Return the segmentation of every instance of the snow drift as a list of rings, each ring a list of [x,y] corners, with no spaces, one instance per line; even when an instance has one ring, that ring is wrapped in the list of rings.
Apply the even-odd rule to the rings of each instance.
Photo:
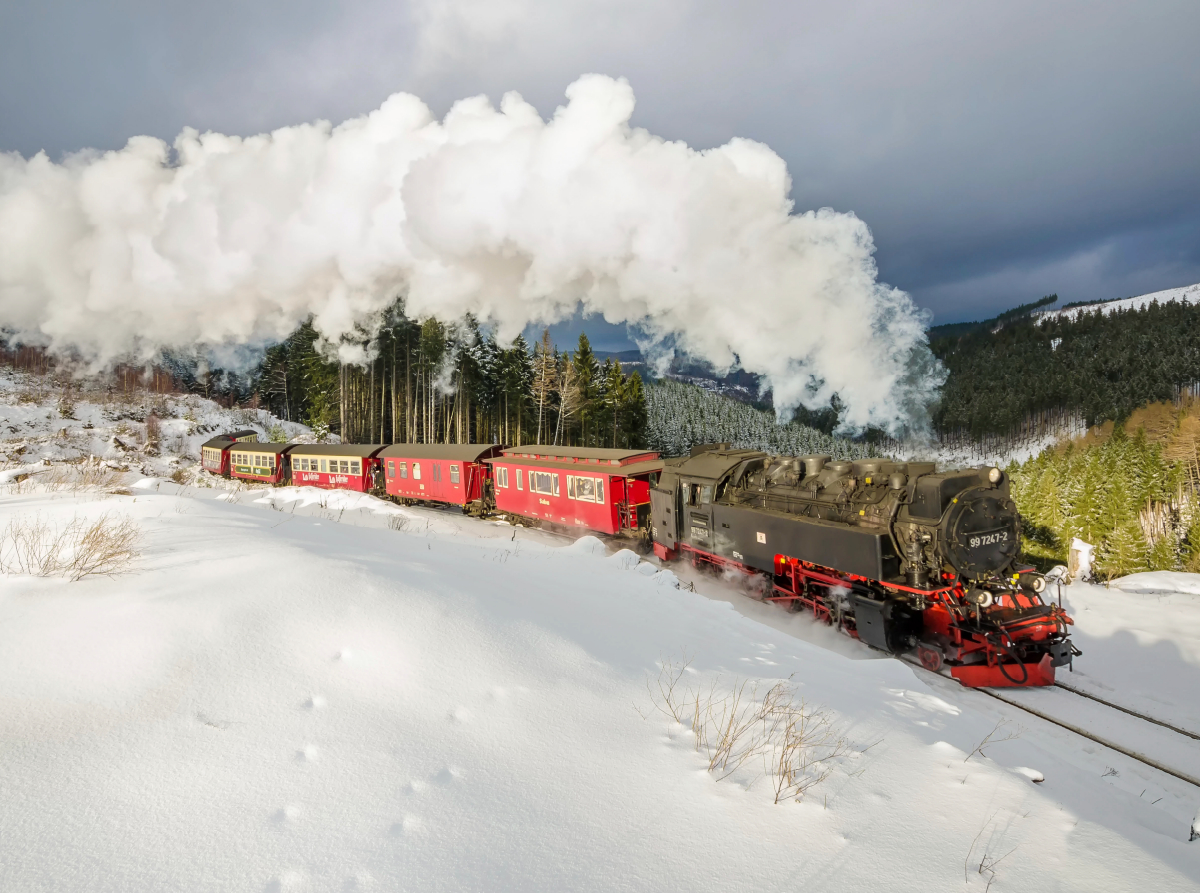
[[[926,349],[923,317],[905,293],[877,283],[871,233],[855,215],[824,209],[794,215],[786,164],[765,145],[742,138],[703,152],[630,126],[635,96],[624,80],[588,74],[567,88],[568,102],[547,122],[516,93],[505,94],[498,111],[482,96],[461,100],[440,123],[416,96],[396,93],[370,114],[340,124],[316,121],[246,138],[185,130],[171,147],[156,138],[136,136],[120,151],[84,151],[55,164],[45,156],[0,155],[0,328],[99,365],[126,355],[148,360],[162,347],[256,344],[283,337],[308,316],[347,362],[363,358],[355,329],[402,294],[410,314],[452,320],[472,312],[510,339],[530,323],[566,319],[582,301],[585,311],[642,327],[649,347],[678,348],[723,368],[735,362],[767,379],[780,410],[842,397],[847,425],[895,425],[917,413],[939,381],[939,368]]]

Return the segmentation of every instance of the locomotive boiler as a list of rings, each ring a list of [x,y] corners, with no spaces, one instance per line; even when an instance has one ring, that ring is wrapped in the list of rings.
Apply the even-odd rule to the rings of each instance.
[[[1060,606],[1043,602],[1044,579],[1032,569],[1017,564],[1021,523],[1003,470],[993,467],[937,472],[933,463],[874,460],[842,461],[826,455],[784,457],[717,444],[694,448],[690,456],[667,461],[651,494],[651,535],[656,555],[665,560],[683,556],[696,563],[769,576],[768,599],[809,611],[874,647],[897,655],[915,650],[922,664],[935,672],[947,664],[950,674],[968,686],[1052,685],[1055,668],[1069,664],[1076,654],[1067,633],[1071,620]]]

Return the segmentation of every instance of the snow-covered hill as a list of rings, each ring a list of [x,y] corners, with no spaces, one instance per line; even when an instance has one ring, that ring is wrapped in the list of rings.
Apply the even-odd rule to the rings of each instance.
[[[570,543],[537,531],[311,488],[182,487],[129,461],[119,480],[65,489],[40,475],[0,484],[0,532],[32,518],[60,531],[74,519],[129,518],[141,532],[140,556],[127,574],[79,580],[0,573],[0,890],[798,890],[1194,890],[1200,882],[1200,844],[1186,842],[1200,791],[989,699],[880,655],[805,618],[752,600],[734,584],[606,549],[592,537]],[[1178,722],[1195,720],[1200,602],[1158,580],[1131,584],[1140,594],[1075,585],[1067,591],[1084,649],[1075,681],[1123,697],[1146,700]],[[755,757],[722,781],[689,727],[657,710],[661,663],[691,659],[678,688],[722,696],[747,679],[762,692],[782,679],[813,717],[821,710],[844,747],[809,774],[829,773],[799,801],[775,802],[772,768]],[[30,442],[23,460],[56,446]],[[25,427],[14,404],[0,412]]]
[[[1041,311],[1034,314],[1037,319],[1044,319],[1060,317],[1075,318],[1082,313],[1100,312],[1106,314],[1119,310],[1141,309],[1156,301],[1161,304],[1173,301],[1192,303],[1200,303],[1200,284],[1193,284],[1134,297],[1064,309]]]
[[[194,395],[158,395],[141,391],[129,394],[111,392],[93,381],[77,380],[67,386],[48,377],[4,371],[0,371],[0,481],[28,474],[46,474],[56,465],[72,466],[90,462],[116,472],[136,471],[143,475],[174,476],[179,480],[192,480],[198,469],[199,445],[218,433],[247,428],[256,430],[265,442],[273,434],[284,440],[312,440],[310,429],[297,423],[280,420],[264,410],[225,409],[214,402]]]

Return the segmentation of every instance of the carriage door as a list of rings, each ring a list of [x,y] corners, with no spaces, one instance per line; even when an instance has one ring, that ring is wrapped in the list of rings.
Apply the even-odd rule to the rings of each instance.
[[[686,483],[681,489],[685,502],[684,509],[684,521],[687,525],[688,540],[698,548],[711,551],[713,547],[713,484],[709,482],[693,481]]]
[[[679,516],[679,506],[677,500],[677,489],[661,489],[657,486],[650,489],[651,525],[653,539],[671,549],[675,549],[678,542],[678,526],[676,520]]]

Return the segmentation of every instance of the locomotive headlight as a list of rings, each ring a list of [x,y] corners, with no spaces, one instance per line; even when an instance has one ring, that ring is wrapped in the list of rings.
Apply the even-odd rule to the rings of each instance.
[[[981,608],[988,608],[994,600],[990,591],[980,589],[973,589],[966,594],[966,601]]]
[[[1000,469],[996,467],[992,467],[988,473],[988,480],[993,484],[998,484],[1002,478],[1002,473]]]

